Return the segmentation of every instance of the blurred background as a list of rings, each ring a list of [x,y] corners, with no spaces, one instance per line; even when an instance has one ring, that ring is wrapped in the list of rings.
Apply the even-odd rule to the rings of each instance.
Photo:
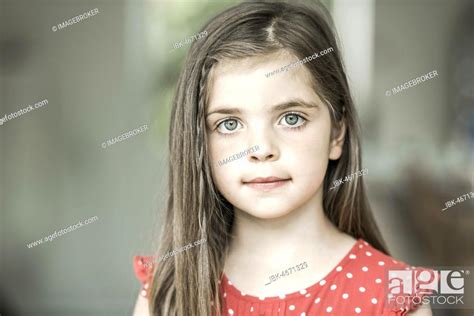
[[[198,33],[209,18],[239,1],[210,1],[114,0],[100,1],[0,0],[0,118],[45,99],[49,104],[0,124],[0,315],[131,315],[140,285],[133,272],[132,256],[153,254],[152,241],[161,219],[159,212],[165,203],[167,141],[171,100],[179,73],[190,44],[173,50],[173,44]],[[413,265],[432,266],[474,266],[474,198],[441,212],[447,202],[474,190],[474,0],[405,0],[393,1],[357,0],[323,1],[331,12],[341,40],[341,46],[360,117],[363,134],[363,166],[369,173],[364,176],[374,213],[393,256]],[[49,242],[28,248],[28,244],[95,215],[98,220]],[[394,95],[386,95],[386,91],[435,69],[439,76]],[[54,32],[52,27],[96,7],[99,14]],[[102,143],[145,124],[149,130],[103,149]],[[472,315],[474,310],[435,310],[434,315]],[[472,291],[468,300],[474,305]]]

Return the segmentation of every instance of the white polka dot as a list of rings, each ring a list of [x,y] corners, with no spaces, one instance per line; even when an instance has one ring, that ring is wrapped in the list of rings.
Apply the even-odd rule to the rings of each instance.
[[[294,305],[290,305],[289,308],[289,310],[295,310],[295,306]]]
[[[361,311],[362,310],[358,307],[356,307],[355,310],[355,312],[359,314]]]
[[[243,292],[241,292],[241,295],[243,296],[247,295]]]
[[[283,294],[279,296],[280,299],[284,299],[286,296]]]
[[[226,297],[228,295],[225,293],[224,292],[223,297]]]
[[[364,292],[367,290],[363,287],[360,287],[359,290],[360,292]]]
[[[299,293],[303,295],[307,293],[306,289],[302,289],[304,290],[300,290]]]
[[[319,284],[322,286],[326,284],[326,282],[324,279],[320,281]]]
[[[368,270],[368,269],[365,265],[363,268],[362,266],[362,271],[367,272]]]
[[[228,284],[231,285],[232,285],[231,281],[229,280],[228,279]]]
[[[253,305],[250,310],[252,313],[254,309]]]
[[[397,263],[399,262],[395,260],[393,259],[392,258],[392,262],[396,264]]]
[[[338,287],[336,286],[338,285],[335,284],[331,285],[330,289],[333,290],[334,290]]]
[[[350,254],[349,258],[351,259],[355,259],[356,257],[356,255],[352,254]]]
[[[366,241],[362,242],[367,246],[369,245]]]
[[[378,265],[383,266],[385,263],[382,261],[380,261],[379,260]]]
[[[363,246],[364,245],[359,245],[359,248],[362,248]]]
[[[232,315],[234,314],[234,311],[231,309],[229,309],[228,312],[231,316]]]
[[[346,274],[347,278],[349,278],[349,279],[353,277],[352,272],[351,274],[350,272]]]
[[[383,281],[379,278],[378,278],[374,281],[377,283],[381,283]]]
[[[367,251],[366,250],[366,255],[369,256],[373,255],[372,254],[371,252]]]
[[[328,313],[332,311],[333,310],[331,306],[330,306],[326,308],[326,310]]]
[[[340,266],[339,265],[336,269],[336,271],[340,272],[343,268]]]
[[[311,296],[311,294],[309,293],[304,296],[307,297],[307,298]]]
[[[320,302],[320,298],[319,297],[315,300],[315,304],[318,304]]]
[[[306,314],[307,313],[303,312],[299,315],[302,316],[306,316]]]
[[[349,294],[348,293],[344,293],[342,296],[343,299],[347,299],[349,296]]]
[[[371,300],[372,304],[377,304],[377,302],[378,302],[376,298],[372,298]]]
[[[264,296],[260,296],[259,299],[263,301],[265,298]]]

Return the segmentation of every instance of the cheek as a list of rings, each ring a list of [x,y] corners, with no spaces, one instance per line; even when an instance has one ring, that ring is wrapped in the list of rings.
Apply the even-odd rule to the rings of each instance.
[[[212,168],[212,177],[216,190],[220,193],[229,201],[234,204],[238,201],[239,183],[235,181],[239,178],[239,170],[231,167],[230,164],[222,166],[216,165]]]
[[[216,144],[216,140],[214,136],[210,133],[207,134],[208,147],[209,163],[212,165],[216,163],[217,163],[217,151],[218,145]]]
[[[303,163],[303,166],[311,165],[329,159],[329,152],[330,136],[329,125],[325,122],[316,122],[310,126],[301,134],[296,135],[287,141],[290,156],[294,159],[293,163]]]
[[[291,140],[291,144],[288,148],[288,163],[292,170],[291,173],[303,181],[301,183],[304,186],[309,186],[313,187],[322,183],[327,169],[329,158],[329,153],[330,125],[326,122],[319,122],[319,124],[315,124],[307,129],[303,135]]]

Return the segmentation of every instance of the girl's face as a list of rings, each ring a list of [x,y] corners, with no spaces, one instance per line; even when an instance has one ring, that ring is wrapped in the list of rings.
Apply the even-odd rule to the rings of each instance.
[[[278,218],[304,205],[322,203],[322,186],[329,159],[338,159],[341,155],[345,127],[334,140],[330,139],[331,123],[329,110],[315,92],[310,83],[310,74],[304,65],[267,77],[266,74],[296,61],[289,53],[283,53],[237,60],[233,60],[216,65],[211,74],[209,101],[206,114],[206,120],[213,180],[218,190],[235,208],[258,218]],[[221,165],[218,162],[247,150],[254,146],[258,146],[258,150]]]

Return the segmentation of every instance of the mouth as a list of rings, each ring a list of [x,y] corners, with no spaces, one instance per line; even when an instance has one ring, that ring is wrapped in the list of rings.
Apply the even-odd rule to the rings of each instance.
[[[261,177],[255,178],[249,181],[244,181],[243,184],[252,188],[256,189],[265,190],[265,191],[280,187],[285,185],[291,181],[291,178],[281,178],[272,176],[270,177]]]

